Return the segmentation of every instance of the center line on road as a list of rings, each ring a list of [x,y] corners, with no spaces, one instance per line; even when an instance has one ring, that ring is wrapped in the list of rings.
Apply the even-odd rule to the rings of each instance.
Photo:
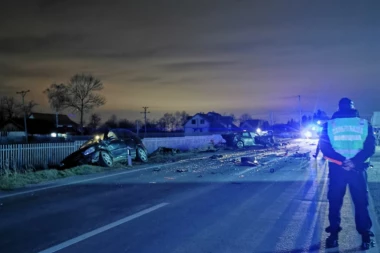
[[[94,236],[101,233],[106,231],[123,224],[139,217],[154,211],[169,204],[170,203],[162,203],[141,211],[132,215],[126,217],[117,221],[104,226],[74,238],[54,246],[39,252],[40,253],[54,253],[65,248]]]
[[[62,187],[67,186],[83,183],[97,180],[107,178],[113,177],[126,174],[132,174],[132,173],[144,171],[158,167],[168,167],[166,166],[187,162],[185,161],[196,160],[200,160],[204,158],[194,158],[184,161],[179,161],[171,163],[154,165],[143,168],[136,169],[114,173],[107,175],[99,176],[87,179],[79,180],[72,182],[71,182],[55,185],[29,190],[13,193],[8,194],[0,195],[0,199],[12,197],[14,196],[23,195],[40,191]],[[65,178],[68,179],[70,178]]]
[[[246,169],[243,171],[235,174],[239,176],[245,174],[245,173],[253,170],[257,168],[256,165],[255,167],[251,167],[247,169]]]

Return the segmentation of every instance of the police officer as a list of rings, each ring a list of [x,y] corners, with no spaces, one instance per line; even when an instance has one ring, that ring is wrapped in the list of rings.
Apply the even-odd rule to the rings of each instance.
[[[332,119],[325,123],[320,138],[320,148],[323,154],[329,161],[329,184],[328,189],[329,211],[328,215],[330,226],[326,228],[326,232],[331,234],[326,240],[326,248],[333,248],[338,246],[338,234],[342,229],[340,225],[341,221],[340,211],[343,203],[343,199],[348,185],[355,208],[355,217],[356,229],[362,238],[362,249],[369,249],[373,244],[371,228],[372,224],[368,209],[367,175],[366,170],[369,166],[369,159],[375,152],[375,140],[372,127],[367,120],[360,118],[358,112],[355,108],[353,101],[348,98],[342,98],[339,102],[339,110],[333,114]]]

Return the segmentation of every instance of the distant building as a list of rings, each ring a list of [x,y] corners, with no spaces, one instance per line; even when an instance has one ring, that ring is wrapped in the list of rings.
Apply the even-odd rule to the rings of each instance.
[[[258,130],[256,129],[265,130],[269,130],[269,122],[264,120],[258,119],[254,119],[250,120],[247,120],[243,122],[240,123],[240,128],[249,132],[255,132]]]
[[[69,118],[67,115],[61,114],[55,115],[57,114],[41,113],[32,113],[28,118],[37,122],[38,121],[45,122],[45,124],[53,125],[58,128],[75,128],[75,130],[78,126],[78,124]]]
[[[21,126],[20,123],[18,119],[14,120],[15,119],[11,119],[5,121],[0,124],[1,137],[4,138],[24,138],[25,136],[24,125],[23,121]]]
[[[67,115],[59,114],[58,117],[58,128],[56,122],[56,114],[38,113],[32,113],[27,120],[27,127],[28,135],[39,136],[49,136],[53,133],[63,137],[69,134],[79,134],[78,129],[78,124],[70,119]],[[15,118],[4,121],[0,125],[1,137],[10,139],[23,138],[25,137],[24,118]]]
[[[240,130],[233,122],[233,118],[229,116],[223,116],[220,114],[213,112],[208,112],[207,114],[203,113],[198,113],[193,116],[188,118],[188,119],[184,125],[184,129],[185,135],[205,134],[210,133],[222,133]]]

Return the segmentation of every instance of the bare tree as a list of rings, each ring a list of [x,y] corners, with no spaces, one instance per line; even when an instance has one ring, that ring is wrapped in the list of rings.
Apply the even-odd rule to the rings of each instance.
[[[104,126],[111,128],[116,128],[118,126],[117,117],[116,115],[112,115],[104,124]]]
[[[240,123],[248,120],[252,120],[252,116],[251,115],[247,113],[243,113],[239,118]]]
[[[80,113],[80,127],[83,127],[83,122],[84,114],[88,112],[94,108],[104,105],[106,102],[105,96],[95,93],[101,91],[104,87],[102,82],[91,75],[79,74],[75,74],[70,80],[67,86],[67,106]]]
[[[94,129],[95,129],[99,126],[101,121],[101,117],[98,114],[94,113],[90,116],[90,120],[89,118],[90,121],[88,125],[90,127]]]
[[[174,116],[175,118],[176,123],[175,127],[176,129],[174,130],[183,130],[184,125],[186,122],[189,115],[189,114],[186,113],[186,111],[182,111],[182,112],[177,111]]]
[[[50,87],[44,90],[43,93],[47,95],[51,108],[55,111],[56,117],[56,126],[57,128],[59,123],[58,120],[58,116],[59,112],[63,110],[67,105],[67,100],[68,102],[67,95],[67,86],[63,84],[56,84],[54,83],[50,85]]]
[[[159,128],[163,131],[171,132],[171,131],[175,130],[176,124],[176,120],[175,116],[171,113],[165,113],[163,117],[162,117],[158,120],[158,124],[157,124]]]
[[[14,118],[17,114],[19,112],[20,108],[17,102],[14,97],[4,96],[2,99],[3,110],[5,115],[5,118],[6,120]]]
[[[2,122],[6,120],[6,116],[3,103],[3,98],[0,98],[0,122]]]
[[[142,127],[143,126],[143,122],[140,120],[136,120],[135,122],[136,134],[139,135],[139,131]]]
[[[33,111],[34,107],[38,105],[37,103],[36,103],[32,100],[30,101],[26,104],[25,103],[24,108],[22,108],[22,104],[19,105],[19,107],[21,107],[23,111],[24,112],[25,112],[27,118],[29,118]]]
[[[126,119],[121,119],[123,120],[119,120],[118,125],[118,127],[123,128],[130,129],[128,130],[134,131],[135,129],[135,124],[132,122]]]

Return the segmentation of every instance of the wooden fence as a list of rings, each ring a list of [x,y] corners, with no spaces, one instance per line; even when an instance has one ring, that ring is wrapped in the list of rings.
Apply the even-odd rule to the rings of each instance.
[[[42,167],[52,166],[57,165],[67,156],[78,149],[85,141],[74,141],[76,142],[56,143],[46,143],[24,144],[20,144],[0,145],[0,169],[5,169],[10,168],[14,169],[19,168],[30,165]]]

